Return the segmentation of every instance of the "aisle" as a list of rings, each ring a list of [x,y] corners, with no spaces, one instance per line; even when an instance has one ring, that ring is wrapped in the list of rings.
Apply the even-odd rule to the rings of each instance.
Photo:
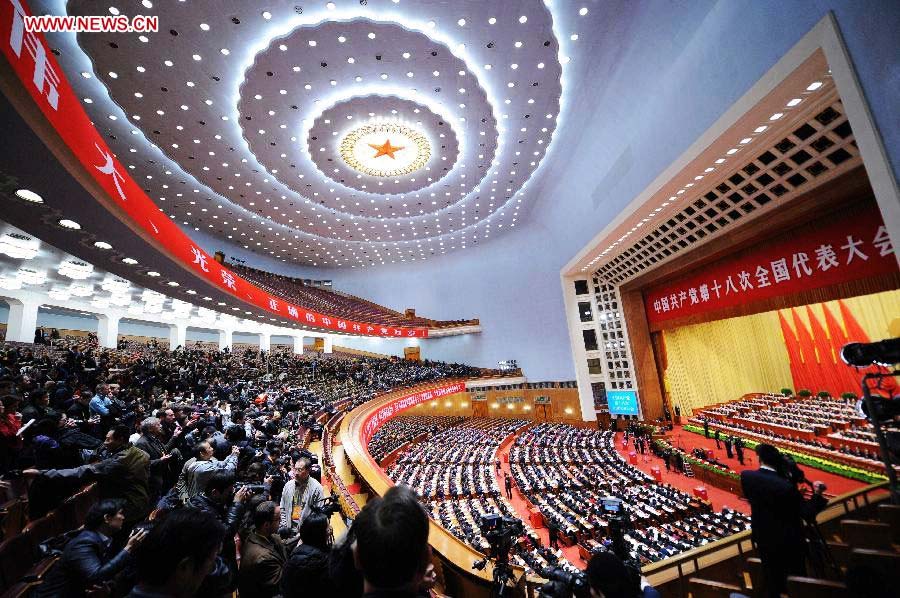
[[[707,439],[701,434],[696,434],[692,432],[682,430],[681,426],[676,426],[670,434],[673,439],[673,443],[689,452],[692,448],[699,447],[706,449],[712,449],[717,459],[730,465],[735,471],[739,472],[745,469],[754,469],[758,467],[755,451],[745,449],[745,466],[741,467],[736,458],[728,459],[723,445],[721,449],[717,449],[714,438]],[[823,481],[827,487],[826,496],[830,497],[846,493],[868,485],[864,482],[850,479],[804,465],[799,465],[810,481]]]
[[[529,522],[529,504],[513,481],[512,494],[512,500],[508,499],[520,519],[525,522]],[[506,457],[509,452],[512,443],[507,443],[498,449],[497,457],[501,462],[501,470],[498,474],[495,465],[494,470],[501,493],[505,498],[504,474],[511,473],[509,464]],[[581,559],[576,545],[568,547],[559,544],[564,555],[569,562],[582,569],[586,567],[586,563]],[[542,546],[549,546],[549,533],[547,527],[535,528],[535,532],[539,535]]]
[[[719,511],[726,506],[731,509],[749,514],[750,506],[748,502],[727,491],[710,486],[694,478],[690,478],[673,470],[667,472],[663,459],[653,455],[648,448],[646,454],[642,455],[637,451],[638,462],[634,466],[652,476],[651,467],[659,467],[662,475],[662,482],[675,487],[692,495],[695,487],[700,486],[707,488],[707,493],[714,510]],[[631,438],[626,448],[622,448],[622,439],[625,432],[617,432],[615,440],[615,447],[617,451],[627,462],[631,451],[635,450]],[[736,459],[734,465],[738,465]]]

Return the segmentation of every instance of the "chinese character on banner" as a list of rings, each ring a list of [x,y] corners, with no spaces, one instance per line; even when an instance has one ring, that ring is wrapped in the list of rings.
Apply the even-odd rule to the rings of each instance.
[[[817,261],[817,268],[822,271],[826,271],[833,267],[838,267],[839,263],[836,255],[831,245],[822,244],[815,250]]]
[[[654,300],[653,306],[656,313],[660,313],[661,309],[661,304],[660,299],[656,298],[658,299]]]
[[[337,325],[338,329],[345,330],[347,329],[347,322],[342,320],[338,320]]]
[[[691,305],[693,305],[699,303],[697,288],[693,287],[689,289],[688,293],[690,300]]]
[[[326,326],[330,326],[332,323],[331,319],[323,316],[321,320],[322,325]]]
[[[94,165],[99,172],[112,176],[114,184],[119,195],[123,201],[127,201],[127,198],[121,186],[121,182],[124,182],[124,177],[115,167],[112,155],[106,152],[95,143],[95,146],[104,160],[104,164],[101,166]]]
[[[229,288],[236,291],[236,281],[232,273],[226,269],[222,269],[221,274],[222,282]]]
[[[366,332],[369,333],[373,332],[375,329],[371,325],[367,325],[366,328]]]
[[[769,280],[769,271],[762,266],[758,266],[755,273],[757,280],[757,288],[762,288],[766,287],[771,286],[771,282]]]
[[[298,310],[295,306],[289,305],[287,308],[288,313],[291,317],[298,318],[299,314]]]
[[[687,296],[688,296],[687,292],[683,290],[679,292],[679,302],[680,306],[684,306],[685,301],[687,300]]]
[[[352,326],[352,330],[355,332],[359,332],[362,330],[361,325],[357,324],[354,323]]]
[[[741,271],[738,276],[739,276],[739,283],[742,291],[746,291],[754,288],[752,283],[750,281],[750,273],[746,271]]]
[[[812,276],[812,271],[808,264],[809,260],[808,254],[804,252],[793,253],[792,264],[797,278],[801,278],[804,274],[807,276]]]
[[[34,61],[35,66],[32,81],[42,96],[45,95],[44,87],[46,82],[47,90],[46,95],[48,104],[56,111],[58,107],[59,96],[58,89],[60,79],[47,58],[46,50],[41,42],[34,32],[25,31],[24,9],[18,0],[9,0],[14,12],[9,42],[11,48],[17,57],[21,59],[21,53],[24,46]]]
[[[382,335],[386,335],[388,333],[388,329],[383,327],[381,329],[380,327],[380,332]]]
[[[771,262],[772,273],[775,284],[790,280],[790,272],[785,258],[783,258]]]
[[[402,330],[398,329],[393,329],[394,335],[395,336],[402,336]]]
[[[885,225],[881,225],[878,229],[875,237],[872,242],[880,251],[880,256],[884,256],[893,253],[893,247]]]
[[[409,337],[413,337],[416,335],[416,331],[412,329],[410,329],[409,331],[408,329],[407,336]]]
[[[197,247],[191,247],[191,252],[194,259],[193,264],[199,264],[202,271],[209,272],[207,261],[207,256],[200,251]]]
[[[731,292],[738,293],[738,289],[735,285],[731,275],[729,275],[726,280],[725,291],[725,295],[731,294]]]
[[[708,285],[704,283],[699,286],[699,292],[700,298],[702,302],[708,302],[710,297],[709,293],[709,289]]]
[[[275,311],[279,311],[279,307],[278,306],[279,304],[277,300],[271,297],[269,297],[269,306],[271,310]]]
[[[314,314],[307,312],[305,314],[305,318],[307,322],[313,323],[317,322]]]
[[[712,287],[712,290],[715,291],[716,297],[717,299],[721,297],[720,292],[721,288],[722,288],[717,281],[717,279],[714,279]]]
[[[669,300],[670,306],[672,310],[674,310],[680,307],[680,306],[677,295],[673,293],[673,294],[670,295]]]
[[[847,250],[848,252],[846,264],[849,265],[853,260],[857,256],[864,261],[868,261],[868,256],[857,248],[864,243],[862,240],[855,240],[851,235],[847,235],[847,244],[841,246],[841,249]]]
[[[662,311],[664,312],[668,312],[669,310],[669,304],[668,297],[665,297],[665,296],[660,298],[660,302],[662,307]]]

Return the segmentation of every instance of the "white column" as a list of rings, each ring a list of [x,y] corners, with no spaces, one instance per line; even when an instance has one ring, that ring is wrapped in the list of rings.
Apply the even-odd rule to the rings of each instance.
[[[271,333],[266,332],[259,333],[260,341],[259,340],[260,346],[260,350],[264,351],[269,352],[271,347]]]
[[[226,349],[231,350],[233,343],[233,329],[223,329],[218,331],[218,336],[219,350],[223,351]]]
[[[7,325],[6,340],[14,342],[33,343],[35,336],[35,331],[37,327],[37,317],[40,304],[37,300],[21,299],[23,300],[9,298],[7,300],[9,304],[9,312]]]
[[[594,329],[598,336],[598,348],[602,343],[596,323],[597,315],[597,305],[593,298],[592,277],[587,277],[563,277],[561,281],[563,289],[565,310],[570,338],[570,343],[577,381],[581,415],[582,421],[596,421],[596,415],[592,387],[593,381],[588,369],[587,360],[592,357],[601,357],[601,352],[587,352],[584,344],[583,331],[587,329]],[[592,310],[592,320],[588,322],[581,322],[578,306],[578,302],[590,302]],[[588,293],[583,295],[575,295],[575,280],[586,280],[588,287]],[[600,359],[604,366],[605,371],[605,360]]]
[[[293,354],[302,354],[304,351],[304,347],[305,337],[303,336],[293,336]]]
[[[328,354],[333,352],[333,336],[324,336],[324,344],[323,353]]]
[[[186,343],[186,337],[187,325],[182,323],[174,323],[169,325],[169,350],[172,351],[179,347],[184,348]]]
[[[98,339],[100,347],[116,349],[119,326],[121,315],[117,314],[97,314],[98,322]]]

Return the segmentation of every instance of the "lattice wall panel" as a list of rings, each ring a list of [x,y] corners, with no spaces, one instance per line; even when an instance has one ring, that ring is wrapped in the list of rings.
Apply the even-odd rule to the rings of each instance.
[[[612,285],[619,285],[676,255],[688,250],[705,239],[721,234],[734,226],[757,216],[759,209],[784,202],[815,187],[819,184],[861,164],[861,158],[851,129],[840,100],[835,100],[767,149],[754,153],[754,158],[727,174],[724,179],[705,188],[698,187],[696,193],[681,211],[600,267],[595,274],[599,280]]]

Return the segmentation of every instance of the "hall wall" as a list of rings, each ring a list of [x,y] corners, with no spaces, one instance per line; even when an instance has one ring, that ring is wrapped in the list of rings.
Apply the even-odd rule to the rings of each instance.
[[[776,392],[785,387],[795,390],[788,353],[782,333],[778,310],[758,314],[709,322],[665,331],[664,335],[668,366],[665,375],[666,385],[674,405],[678,405],[683,415],[690,415],[692,411],[704,406],[736,399],[749,392]],[[897,335],[900,326],[900,290],[842,300],[872,342]],[[811,306],[814,315],[823,322],[823,305],[834,314],[839,313],[837,300]],[[804,309],[796,309],[802,323],[809,327],[809,320]]]

